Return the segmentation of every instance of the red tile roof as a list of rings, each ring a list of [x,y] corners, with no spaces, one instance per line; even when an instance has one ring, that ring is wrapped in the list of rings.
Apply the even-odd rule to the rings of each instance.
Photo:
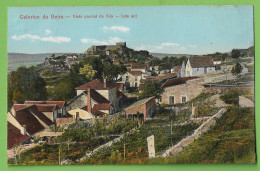
[[[93,80],[87,83],[75,88],[77,90],[87,90],[89,86],[92,89],[105,90],[103,89],[107,90],[111,89],[117,86],[116,85],[115,83],[106,82],[106,87],[104,87],[104,85],[103,81],[99,80],[100,79],[97,79]]]
[[[190,57],[189,60],[192,67],[193,68],[208,67],[213,67],[214,65],[213,60],[211,56],[192,56],[194,57]]]
[[[26,125],[27,132],[30,134],[33,134],[38,132],[44,129],[44,126],[40,123],[36,117],[37,117],[44,123],[49,126],[53,124],[53,122],[41,112],[43,112],[47,111],[48,112],[54,111],[51,108],[49,111],[49,107],[50,108],[56,107],[56,105],[44,105],[46,106],[40,105],[22,104],[23,105],[18,104],[14,104],[13,107],[14,108],[16,112],[15,119],[22,125]]]
[[[7,143],[7,147],[8,149],[13,147],[14,146],[19,144],[30,138],[30,136],[26,134],[24,135],[22,135],[20,129],[17,128],[9,122],[8,123],[7,127],[8,129],[8,133],[7,137],[8,137]]]
[[[38,104],[34,105],[36,106],[38,111],[41,112],[53,112],[56,108],[57,105],[55,104]]]
[[[160,63],[160,64],[155,65],[157,66],[164,66],[166,64],[164,63]]]
[[[99,111],[95,109],[93,110],[92,108],[92,114],[94,114],[94,115],[102,117],[102,116],[106,115],[106,113]]]
[[[146,67],[146,65],[145,64],[133,63],[132,65],[132,69],[145,69]]]
[[[177,75],[175,74],[177,73],[167,73],[169,74],[165,74],[160,76],[145,76],[146,79],[151,79],[160,81],[171,78]]]
[[[26,131],[31,135],[43,130],[44,129],[45,129],[44,127],[32,113],[26,108],[27,109],[21,109],[23,110],[16,111],[16,115],[15,118],[20,124],[21,125],[26,125]]]
[[[60,108],[64,107],[65,103],[65,101],[25,101],[24,104],[56,104],[58,108]]]
[[[93,106],[93,110],[110,110],[111,106],[111,104],[105,103],[103,104],[96,104]]]
[[[131,75],[136,76],[138,76],[142,74],[142,72],[140,71],[128,71]]]
[[[33,105],[29,104],[13,104],[12,109],[13,107],[15,111],[22,109]]]
[[[178,72],[181,68],[181,66],[180,66],[173,68],[173,72]]]
[[[106,114],[106,113],[99,111],[100,110],[108,110],[111,108],[107,109],[101,109],[105,107],[101,106],[101,104],[95,104],[93,108],[91,109],[91,113],[94,115],[98,116],[102,116]],[[85,106],[80,109],[82,109],[86,111],[88,111],[88,106]],[[97,106],[98,105],[100,106]]]
[[[120,90],[124,90],[124,83],[116,83],[116,85],[119,91]]]
[[[187,82],[186,81],[198,78],[200,77],[183,77],[181,78],[176,78],[167,80],[162,86],[163,88],[166,87],[177,85],[183,84]]]
[[[86,111],[88,111],[88,106],[87,105],[81,108],[82,109]]]
[[[124,96],[122,97],[126,97],[126,95],[120,91],[118,89],[117,93],[117,97]]]
[[[53,124],[53,123],[47,116],[42,113],[43,112],[51,112],[54,110],[50,109],[51,110],[47,109],[50,107],[48,106],[40,106],[40,107],[37,105],[33,105],[33,106],[26,108],[26,109],[34,114],[42,121],[47,125],[49,126]],[[56,108],[56,105],[55,106]]]

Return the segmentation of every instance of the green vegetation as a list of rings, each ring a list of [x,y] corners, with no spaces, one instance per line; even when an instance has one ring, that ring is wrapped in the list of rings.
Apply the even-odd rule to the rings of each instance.
[[[186,56],[174,57],[170,57],[166,56],[160,59],[153,59],[150,64],[151,66],[155,66],[159,64],[163,64],[164,65],[160,66],[159,70],[170,69],[174,67],[175,66],[179,66],[183,64],[181,63],[187,59]]]
[[[11,107],[13,103],[22,103],[26,100],[30,99],[31,100],[46,100],[47,98],[47,91],[45,85],[46,85],[45,81],[41,78],[35,67],[31,67],[27,68],[28,67],[20,66],[16,71],[12,71],[8,76],[8,105],[9,109]]]
[[[160,85],[158,82],[154,81],[149,81],[145,83],[144,91],[143,92],[139,94],[139,99],[142,99],[154,96],[155,98],[159,99],[164,90]]]
[[[62,72],[60,72],[46,71],[44,71],[40,74],[43,76],[47,77],[56,76],[61,74],[65,72],[60,73]]]
[[[64,142],[60,144],[50,144],[44,143],[43,145],[39,145],[20,154],[17,160],[14,158],[9,159],[8,162],[9,165],[16,165],[16,161],[18,166],[19,165],[58,165],[59,163],[59,156],[61,161],[68,160],[72,162],[74,162],[81,157],[87,152],[89,152],[94,148],[101,144],[103,144],[111,140],[109,137],[100,137],[98,138],[93,138],[87,141],[82,142],[78,143],[73,143],[67,144],[69,143]]]
[[[229,91],[220,96],[220,99],[224,101],[225,103],[230,104],[238,105],[239,101],[239,96],[241,95],[241,91],[236,90],[232,90],[230,91]]]
[[[124,133],[137,126],[137,123],[134,121],[128,120],[123,117],[119,116],[115,118],[110,122],[107,122],[107,120],[103,118],[102,120],[95,120],[95,123],[92,125],[82,122],[78,122],[74,124],[71,124],[65,131],[62,136],[61,136],[56,139],[60,142],[72,141],[81,142],[87,141],[94,137],[99,136],[108,136],[112,134],[120,134]]]
[[[243,68],[239,62],[237,62],[235,66],[232,67],[231,72],[233,75],[237,75],[241,73],[243,69]]]
[[[134,133],[126,136],[120,141],[112,145],[111,147],[101,150],[95,154],[91,158],[87,159],[79,164],[142,164],[147,163],[148,159],[147,145],[146,138],[151,135],[155,135],[155,150],[157,154],[162,152],[170,146],[175,144],[188,135],[189,135],[200,125],[196,124],[192,124],[180,126],[173,126],[171,134],[171,125],[166,125],[151,123],[153,121],[147,121],[143,126]],[[124,148],[125,150],[125,159],[124,156]]]
[[[80,68],[80,74],[84,75],[87,79],[92,79],[94,76],[96,71],[94,70],[93,69],[91,65],[87,64],[85,65],[83,66],[85,67]]]
[[[197,140],[192,143],[176,156],[167,158],[156,158],[148,162],[154,164],[175,164],[179,163],[183,164],[202,163],[255,163],[256,159],[255,152],[255,143],[254,108],[244,108],[232,107],[225,113],[221,119],[217,120],[216,125],[207,133],[202,136]]]
[[[232,58],[239,58],[241,55],[240,51],[236,49],[233,49],[231,53]]]
[[[126,132],[135,127],[136,127],[137,123],[135,121],[127,120],[123,117],[119,116],[114,118],[111,122],[107,122],[104,118],[101,120],[96,120],[94,124],[91,125],[85,122],[79,121],[66,127],[56,128],[52,128],[54,132],[55,130],[64,131],[62,135],[58,137],[53,140],[57,144],[49,143],[50,144],[44,143],[43,145],[39,145],[20,154],[17,160],[14,158],[8,160],[8,164],[13,164],[24,165],[39,165],[37,164],[55,165],[59,164],[59,148],[60,152],[61,161],[67,160],[71,163],[73,163],[80,158],[84,156],[87,152],[91,152],[95,148],[111,140],[115,137],[114,134],[121,134]]]

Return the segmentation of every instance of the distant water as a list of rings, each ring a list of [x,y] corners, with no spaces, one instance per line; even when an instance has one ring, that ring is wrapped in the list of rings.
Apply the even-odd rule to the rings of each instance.
[[[50,57],[50,54],[31,54],[13,53],[8,53],[8,72],[10,72],[15,70],[19,67],[22,66],[26,66],[28,67],[43,63],[44,62],[46,57]]]

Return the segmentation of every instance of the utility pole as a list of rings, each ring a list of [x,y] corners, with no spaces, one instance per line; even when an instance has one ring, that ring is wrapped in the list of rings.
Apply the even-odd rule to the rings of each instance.
[[[173,131],[173,121],[171,119],[171,144],[173,145],[172,137]]]
[[[61,155],[61,150],[59,146],[59,165],[61,165],[61,156],[60,153]]]
[[[124,159],[125,161],[126,153],[125,142],[124,144]]]

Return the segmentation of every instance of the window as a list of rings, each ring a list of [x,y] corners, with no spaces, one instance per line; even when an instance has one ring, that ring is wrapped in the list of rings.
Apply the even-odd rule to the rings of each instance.
[[[184,103],[186,103],[187,99],[186,100],[186,96],[182,96],[181,98],[181,102]]]
[[[199,71],[199,68],[197,68],[197,71]]]
[[[130,81],[129,80],[129,76],[126,76],[126,82]]]
[[[174,96],[170,96],[169,99],[169,104],[174,104]]]
[[[135,82],[135,87],[137,87],[137,82]]]

